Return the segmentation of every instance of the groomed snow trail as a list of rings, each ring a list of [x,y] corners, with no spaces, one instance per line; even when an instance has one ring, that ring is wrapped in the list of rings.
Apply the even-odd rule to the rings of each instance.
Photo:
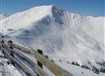
[[[22,76],[16,68],[11,64],[7,64],[8,60],[9,59],[4,58],[4,56],[1,51],[0,49],[0,76]]]

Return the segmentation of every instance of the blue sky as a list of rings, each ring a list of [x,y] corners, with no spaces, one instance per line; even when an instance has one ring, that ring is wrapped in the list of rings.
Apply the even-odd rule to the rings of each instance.
[[[65,9],[63,10],[67,10],[73,13],[78,13],[82,15],[97,16],[104,16],[105,9],[104,0],[0,0],[0,6],[2,6],[2,9],[0,9],[1,13],[8,15],[14,14],[14,13],[26,10],[33,7],[41,5],[57,5],[55,6]]]

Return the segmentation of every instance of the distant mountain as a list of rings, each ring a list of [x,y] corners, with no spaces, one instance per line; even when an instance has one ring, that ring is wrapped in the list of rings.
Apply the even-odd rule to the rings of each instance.
[[[0,14],[0,20],[1,20],[7,17],[8,16],[6,16],[2,14]]]
[[[34,49],[38,49],[38,48],[43,50],[45,54],[46,54],[51,58],[56,61],[57,60],[61,60],[67,62],[68,60],[71,64],[71,62],[76,62],[80,65],[85,65],[89,67],[90,68],[92,68],[92,66],[99,68],[104,67],[101,65],[97,63],[103,63],[105,62],[104,57],[105,48],[104,43],[105,38],[104,37],[105,34],[104,27],[105,29],[104,20],[105,17],[98,17],[84,16],[77,14],[71,13],[55,6],[51,5],[47,6],[42,6],[34,7],[28,10],[14,14],[5,19],[3,19],[2,23],[3,27],[3,31],[2,34],[10,36],[13,39],[18,41],[16,42],[19,42],[29,47]]]

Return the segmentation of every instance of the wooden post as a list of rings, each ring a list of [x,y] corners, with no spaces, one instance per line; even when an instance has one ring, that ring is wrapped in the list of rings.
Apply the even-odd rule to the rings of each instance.
[[[37,63],[39,66],[40,67],[43,69],[43,67],[42,63],[40,63],[37,59]],[[43,51],[39,49],[37,49],[38,53],[41,53],[39,54],[43,55]],[[37,76],[39,76],[38,74]]]
[[[9,46],[10,50],[10,54],[14,59],[14,55],[13,48],[11,45],[13,43],[10,39],[8,42],[8,44],[10,44]],[[14,61],[11,60],[11,62],[15,67]]]
[[[2,39],[1,43],[1,45],[2,43],[1,48],[5,48],[3,44],[4,44],[4,41]],[[2,50],[3,55],[4,53],[4,57],[6,57],[6,55],[4,51]]]

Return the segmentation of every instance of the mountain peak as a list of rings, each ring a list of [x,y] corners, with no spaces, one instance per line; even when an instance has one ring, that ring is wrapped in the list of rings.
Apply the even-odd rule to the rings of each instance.
[[[43,13],[43,16],[44,14],[47,14],[47,15],[49,14],[50,15],[54,14],[54,13],[59,13],[59,12],[62,13],[63,10],[61,8],[59,8],[53,5],[42,5],[42,6],[36,6],[36,7],[34,7],[28,10],[28,11],[30,11],[30,12],[34,11],[36,14],[37,12]],[[36,11],[37,11],[37,12]]]
[[[41,8],[46,9],[52,9],[52,8],[57,6],[54,5],[43,5],[39,6],[36,6],[30,9],[43,9]]]
[[[55,18],[55,22],[56,21],[61,23],[59,19],[59,17],[61,17],[64,13],[62,9],[57,7],[53,5],[44,5],[40,6],[37,6],[25,11],[14,14],[9,17],[11,17],[11,21],[14,21],[14,17],[17,17],[18,20],[22,19],[20,18],[23,17],[23,21],[24,20],[28,19],[27,23],[28,23],[32,21],[36,21],[42,19],[42,18],[50,16],[51,17]]]
[[[43,5],[43,6],[37,6],[25,11],[21,13],[20,14],[23,14],[24,13],[26,15],[30,16],[32,18],[31,16],[33,16],[34,18],[37,18],[39,19],[44,17],[50,15],[51,17],[52,13],[55,13],[57,11],[57,7],[53,5]],[[56,10],[56,11],[55,10]],[[54,11],[55,11],[55,12]],[[18,14],[19,14],[19,13]]]

